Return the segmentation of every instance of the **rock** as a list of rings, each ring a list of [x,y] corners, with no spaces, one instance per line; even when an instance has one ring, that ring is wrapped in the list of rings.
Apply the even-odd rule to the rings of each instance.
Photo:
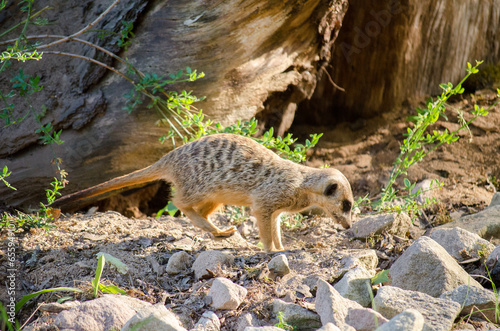
[[[230,310],[237,309],[247,294],[247,290],[243,287],[239,285],[235,284],[230,280],[222,277],[217,277],[213,282],[208,294],[212,299],[211,305],[216,309]]]
[[[44,303],[39,306],[39,310],[51,313],[59,313],[64,310],[68,310],[75,307],[80,305],[81,303],[78,301],[66,301],[62,303],[53,302],[49,303]]]
[[[402,312],[408,309],[414,309],[420,312],[424,318],[424,331],[447,331],[451,329],[454,321],[461,309],[461,305],[451,300],[436,298],[421,292],[405,290],[392,286],[382,286],[375,297],[373,303],[373,309],[379,312],[385,317],[390,319]]]
[[[477,234],[481,237],[486,239],[491,240],[491,238],[500,239],[500,222],[497,221],[500,219],[500,205],[496,205],[487,208],[482,211],[472,215],[463,216],[459,220],[442,225],[437,228],[450,228],[459,227],[466,230]]]
[[[320,328],[322,324],[321,320],[319,315],[311,311],[296,304],[288,303],[278,299],[275,299],[272,304],[273,308],[273,312],[276,316],[279,312],[283,312],[283,318],[285,322],[296,327],[300,329],[306,328]]]
[[[341,329],[334,324],[332,323],[327,323],[319,329],[316,331],[341,331]]]
[[[473,286],[481,287],[482,286],[463,270],[453,258],[447,253],[445,249],[430,238],[423,236],[414,242],[396,261],[391,267],[389,271],[393,286],[408,290],[412,290],[425,293],[434,297],[438,297],[443,293],[463,284],[469,284]]]
[[[160,330],[171,331],[188,331],[183,327],[181,326],[175,314],[170,311],[163,305],[159,304],[145,308],[136,313],[121,329],[121,331],[131,331],[135,330],[148,331],[156,331]]]
[[[151,304],[137,299],[125,296],[106,294],[99,298],[84,302],[72,309],[63,311],[54,317],[54,324],[60,329],[85,330],[90,330],[103,331],[113,329],[119,329],[142,308],[151,306]]]
[[[221,325],[220,321],[218,317],[214,312],[210,311],[205,311],[202,316],[191,331],[219,331],[220,329]]]
[[[420,188],[421,192],[415,199],[418,203],[423,204],[425,203],[426,198],[432,199],[435,195],[436,190],[430,188],[437,185],[432,185],[434,181],[429,179],[425,179],[420,182],[416,184],[414,188],[411,191],[412,194],[415,194]]]
[[[342,278],[339,282],[334,285],[334,287],[339,293],[343,297],[354,301],[358,303],[364,307],[370,306],[371,302],[372,289],[371,286],[370,278],[376,274],[372,271],[367,271],[363,266],[358,266],[353,269],[349,270]]]
[[[256,327],[260,326],[260,322],[256,316],[252,313],[246,313],[241,315],[238,319],[237,325],[236,327],[236,331],[243,331],[248,327]]]
[[[349,308],[364,308],[356,302],[350,300],[342,297],[330,284],[323,280],[319,280],[317,284],[316,299],[315,304],[316,310],[320,317],[322,324],[332,323],[341,328],[345,324],[345,320],[348,313]]]
[[[226,265],[232,265],[234,262],[234,258],[231,254],[227,254],[220,251],[211,250],[209,251],[205,251],[199,254],[192,266],[192,270],[194,271],[196,279],[199,279],[206,275],[210,274],[206,269],[214,271],[219,267]]]
[[[389,321],[379,313],[372,309],[366,308],[359,309],[351,308],[348,312],[345,322],[349,325],[353,327],[358,331],[369,331],[373,330]]]
[[[368,270],[375,270],[378,264],[378,258],[375,250],[371,249],[358,250],[354,249],[349,249],[345,250],[342,250],[337,256],[341,259],[342,269],[350,270],[356,266],[362,266]]]
[[[500,245],[499,245],[494,248],[494,249],[489,255],[485,263],[487,267],[488,267],[490,271],[497,265],[499,264],[500,258]]]
[[[289,273],[290,271],[288,260],[286,256],[287,255],[281,254],[274,257],[269,261],[268,265],[268,269],[273,273],[278,276],[283,276]]]
[[[264,326],[260,327],[247,327],[243,330],[246,331],[283,331],[283,329],[278,327],[272,326]]]
[[[495,316],[496,298],[494,293],[489,290],[466,285],[462,285],[450,291],[444,293],[439,297],[457,302],[463,307],[461,313],[463,315],[467,315],[476,312],[473,317],[481,318],[485,316],[492,322],[499,323],[500,321],[495,321]]]
[[[393,317],[391,320],[380,327],[377,328],[376,331],[419,331],[423,330],[424,324],[424,319],[422,314],[418,310],[412,309],[408,309]]]
[[[489,205],[488,208],[495,206],[500,206],[500,192],[495,192]]]
[[[495,247],[491,243],[475,234],[460,228],[457,227],[453,228],[439,228],[432,231],[430,237],[440,245],[452,256],[459,261],[463,261],[472,258],[481,257],[485,258],[492,252]]]
[[[487,266],[490,273],[491,279],[495,285],[499,288],[500,288],[500,246],[499,244],[488,257],[485,263],[486,267]]]
[[[174,253],[169,259],[165,270],[169,275],[175,275],[180,273],[186,269],[191,267],[193,264],[193,257],[184,251]]]
[[[369,237],[387,232],[387,233],[404,237],[410,228],[411,224],[411,220],[407,214],[403,213],[391,213],[389,214],[385,214],[368,216],[354,223],[352,227],[349,231],[355,238],[364,239]]]

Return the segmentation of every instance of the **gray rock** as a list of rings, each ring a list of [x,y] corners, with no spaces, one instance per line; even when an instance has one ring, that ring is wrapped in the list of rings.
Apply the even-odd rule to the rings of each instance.
[[[283,276],[289,273],[290,271],[288,260],[286,256],[287,255],[281,254],[274,257],[269,261],[268,265],[268,269],[276,275],[279,276]]]
[[[53,302],[49,303],[44,303],[39,306],[39,310],[42,311],[52,313],[59,313],[65,310],[68,310],[78,306],[82,303],[78,301],[66,301],[62,303]]]
[[[196,280],[210,273],[206,269],[214,271],[219,267],[226,265],[232,265],[234,262],[234,258],[231,254],[227,254],[220,251],[212,250],[200,253],[193,264],[192,269],[194,271]]]
[[[322,326],[321,320],[319,315],[311,311],[296,304],[288,303],[278,299],[273,300],[273,312],[276,316],[279,312],[283,312],[283,318],[285,322],[296,327],[300,329],[308,327],[309,328],[318,328]]]
[[[500,206],[500,192],[495,192],[489,205],[488,208],[491,207],[496,206]]]
[[[72,309],[63,311],[54,317],[54,324],[60,329],[85,330],[90,330],[103,331],[113,329],[119,329],[132,317],[141,309],[145,307],[151,306],[151,304],[137,299],[125,296],[106,294],[99,298],[84,302]]]
[[[247,313],[243,314],[239,317],[237,322],[236,331],[243,331],[248,327],[258,327],[260,326],[260,322],[257,318],[253,313]]]
[[[361,250],[353,249],[349,249],[347,250],[343,250],[336,255],[341,259],[341,263],[342,269],[348,270],[353,268],[357,266],[362,266],[368,270],[375,270],[378,264],[378,258],[375,250],[371,249],[365,249]]]
[[[455,228],[439,228],[432,231],[430,237],[443,247],[449,254],[459,261],[463,261],[471,258],[482,257],[487,257],[492,252],[495,247],[488,241],[480,237],[476,234],[457,227]]]
[[[480,318],[484,316],[492,322],[497,323],[500,321],[495,321],[495,313],[496,299],[495,294],[491,291],[483,288],[479,288],[466,285],[462,285],[450,291],[443,293],[440,298],[452,300],[458,303],[463,307],[461,313],[463,315],[467,315],[476,312],[473,316]]]
[[[423,330],[424,324],[424,318],[422,314],[418,310],[412,309],[407,309],[394,317],[388,322],[375,330],[378,331],[419,331]]]
[[[334,324],[332,323],[327,323],[319,329],[316,331],[341,331],[341,329]]]
[[[463,284],[469,284],[473,286],[481,287],[481,285],[466,273],[455,260],[455,259],[448,254],[445,249],[429,237],[420,237],[401,255],[391,267],[389,271],[393,286],[408,290],[412,290],[422,292],[435,297],[439,297],[443,293]]]
[[[341,328],[345,324],[345,320],[348,313],[349,308],[364,308],[356,302],[350,300],[342,297],[330,284],[323,280],[319,280],[317,284],[316,299],[315,304],[316,310],[320,317],[322,324],[332,323]]]
[[[218,317],[214,312],[210,311],[205,311],[202,316],[192,329],[189,331],[219,331],[221,326],[221,325],[220,321]]]
[[[409,216],[404,213],[392,213],[386,214],[368,216],[354,223],[352,227],[349,231],[354,237],[362,239],[387,232],[387,233],[404,237],[412,224]]]
[[[180,273],[189,268],[193,265],[193,257],[184,251],[174,253],[169,259],[165,270],[169,275],[175,275]]]
[[[372,309],[366,308],[359,309],[351,308],[348,312],[345,322],[356,330],[359,331],[371,331],[389,321],[379,313]]]
[[[342,278],[339,282],[334,285],[334,287],[343,297],[354,301],[358,303],[364,307],[370,306],[371,302],[372,289],[371,286],[370,278],[374,276],[376,272],[366,270],[363,266],[358,266],[353,269],[349,270]]]
[[[489,240],[492,238],[500,239],[500,205],[496,205],[487,208],[482,211],[472,215],[463,216],[459,220],[442,225],[437,228],[450,228],[459,227],[466,230],[477,234],[481,237]]]
[[[454,321],[458,315],[461,309],[461,305],[451,300],[436,298],[420,292],[405,290],[392,286],[382,286],[375,297],[373,303],[373,309],[379,312],[385,317],[389,319],[408,309],[414,309],[420,312],[424,318],[424,331],[447,331],[451,329]]]
[[[499,264],[500,258],[500,245],[499,245],[495,247],[495,248],[489,255],[486,261],[486,265],[488,268],[490,272],[492,271],[495,266]]]
[[[171,331],[188,331],[183,327],[181,326],[175,314],[170,311],[163,305],[159,304],[145,308],[136,313],[133,317],[129,319],[125,325],[121,329],[121,331],[131,331],[135,330],[148,331],[156,331],[160,330]]]
[[[278,327],[272,326],[264,326],[260,327],[247,327],[243,330],[246,331],[283,331],[283,329]]]
[[[213,282],[208,294],[212,299],[211,305],[216,309],[229,310],[237,309],[246,296],[247,290],[243,287],[234,283],[230,280],[222,277],[217,277]]]

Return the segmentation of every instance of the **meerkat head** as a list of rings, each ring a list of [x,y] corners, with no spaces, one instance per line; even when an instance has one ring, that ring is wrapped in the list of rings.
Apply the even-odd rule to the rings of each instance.
[[[316,174],[313,187],[314,187],[314,203],[325,211],[331,217],[335,219],[346,229],[351,227],[352,223],[352,214],[351,212],[354,201],[350,184],[345,176],[341,172],[336,169],[330,168],[320,169]]]

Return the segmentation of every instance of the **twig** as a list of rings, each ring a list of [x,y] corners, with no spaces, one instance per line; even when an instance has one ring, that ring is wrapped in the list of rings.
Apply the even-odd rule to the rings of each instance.
[[[28,40],[39,39],[65,39],[65,41],[74,41],[85,44],[94,48],[108,55],[125,64],[127,64],[125,60],[104,48],[93,43],[82,39],[63,36],[57,35],[37,35],[33,36],[28,36],[22,39]],[[0,46],[11,43],[16,41],[18,39],[10,39],[12,40],[8,40],[0,42]]]
[[[130,82],[135,85],[135,82],[124,74],[119,71],[116,69],[107,65],[106,64],[94,59],[84,56],[76,54],[57,51],[46,51],[42,53],[45,54],[50,54],[67,56],[81,59],[86,60],[101,66],[107,69],[112,71],[121,76]]]
[[[321,68],[326,74],[330,82],[334,87],[343,92],[345,92],[345,89],[337,85],[333,80],[328,72],[323,65],[322,67],[321,65]]]
[[[29,320],[31,320],[31,319],[34,315],[45,302],[40,303],[37,307],[29,317],[24,323],[21,327],[20,329],[22,330],[25,327]]]

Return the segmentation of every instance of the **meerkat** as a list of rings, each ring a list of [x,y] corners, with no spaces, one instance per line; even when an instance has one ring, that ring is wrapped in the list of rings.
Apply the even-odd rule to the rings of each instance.
[[[331,217],[336,219],[345,229],[351,226],[351,209],[353,205],[353,197],[351,187],[347,179],[339,170],[332,168],[319,169],[306,166],[284,159],[252,139],[233,134],[215,134],[204,137],[175,149],[150,166],[81,191],[63,197],[55,201],[50,207],[56,208],[73,201],[94,197],[111,191],[159,180],[170,182],[176,190],[172,203],[189,218],[193,224],[217,237],[231,236],[236,230],[235,226],[222,231],[208,219],[209,215],[223,205],[249,206],[257,221],[260,238],[266,252],[275,252],[284,250],[281,240],[279,214],[283,212],[300,212],[312,206],[319,206]]]

